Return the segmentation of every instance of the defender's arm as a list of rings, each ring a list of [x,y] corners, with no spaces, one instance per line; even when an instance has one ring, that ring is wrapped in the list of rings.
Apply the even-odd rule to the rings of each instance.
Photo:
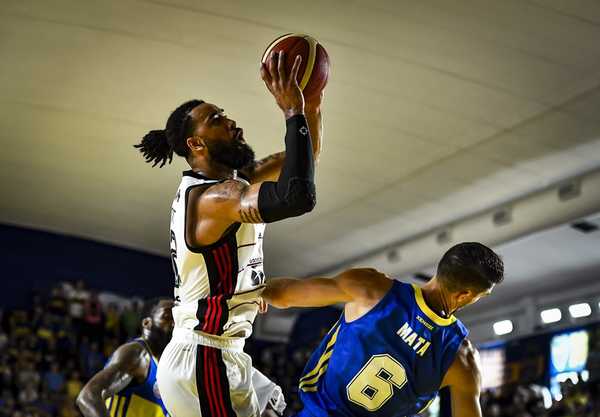
[[[263,299],[273,306],[278,308],[301,307],[317,307],[331,305],[339,303],[362,302],[372,303],[372,301],[380,299],[390,288],[392,281],[385,275],[373,269],[351,269],[341,273],[333,278],[314,277],[305,279],[289,278],[274,278],[268,281],[262,295]]]
[[[147,371],[148,362],[143,359],[144,350],[138,343],[132,342],[118,348],[113,355],[108,365],[91,378],[89,382],[82,389],[76,400],[77,406],[85,417],[111,417],[105,405],[105,400],[126,387],[132,380],[144,378]]]
[[[460,348],[454,361],[444,378],[442,386],[449,386],[451,394],[452,413],[452,417],[482,417],[482,413],[479,400],[481,389],[481,379],[479,359],[479,355],[477,351],[467,339]]]

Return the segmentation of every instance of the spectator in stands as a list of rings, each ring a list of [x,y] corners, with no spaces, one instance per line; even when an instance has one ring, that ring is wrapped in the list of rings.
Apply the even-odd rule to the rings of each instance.
[[[65,316],[57,319],[56,326],[56,347],[59,361],[64,362],[73,356],[76,348],[77,339],[76,332],[72,324],[72,318],[69,316]]]
[[[59,285],[51,290],[51,295],[47,305],[47,309],[49,313],[55,316],[64,316],[67,311],[67,302],[62,289]]]
[[[55,335],[54,332],[54,327],[51,316],[42,312],[42,316],[40,322],[37,327],[36,334],[42,345],[44,350],[45,349],[54,342]]]
[[[35,364],[30,360],[26,360],[21,363],[20,368],[16,376],[16,385],[19,390],[24,390],[31,386],[37,387],[39,384],[41,379],[39,374],[35,368]]]
[[[29,382],[22,388],[20,390],[18,397],[19,404],[23,407],[30,405],[35,402],[39,399],[39,395],[37,385],[33,383]]]
[[[11,391],[7,390],[3,390],[2,395],[0,398],[0,417],[11,417],[15,409],[16,403],[15,405],[15,400]]]
[[[124,335],[125,339],[130,339],[136,336],[138,332],[139,324],[141,320],[141,307],[139,302],[134,301],[130,307],[124,310],[121,316],[121,322]]]
[[[69,313],[72,319],[73,324],[77,331],[81,331],[83,324],[84,309],[84,305],[90,295],[85,287],[85,284],[82,280],[78,280],[74,287],[68,287],[67,294],[69,305]]]
[[[11,337],[18,339],[30,333],[30,326],[28,325],[27,312],[23,310],[16,310],[12,315],[9,322],[10,330]]]
[[[4,350],[7,345],[8,341],[8,337],[4,330],[0,329],[0,352],[4,351]]]
[[[74,401],[70,398],[64,398],[60,405],[59,410],[58,417],[80,417],[80,414],[75,405]]]
[[[7,390],[12,390],[13,382],[13,372],[12,368],[9,363],[8,357],[5,354],[0,357],[0,388],[3,392]]]
[[[57,393],[62,391],[65,385],[65,378],[64,374],[60,371],[58,362],[55,362],[50,365],[50,369],[45,373],[44,378],[44,383],[45,387],[48,391],[53,393]]]
[[[43,416],[50,417],[56,416],[58,410],[55,404],[55,397],[50,397],[46,391],[42,391],[40,394],[40,398],[33,405]]]
[[[96,292],[90,292],[88,297],[84,303],[83,324],[84,328],[84,332],[89,338],[91,340],[101,343],[103,335],[103,322],[102,324],[103,317],[102,306],[99,300]]]
[[[71,372],[68,379],[66,383],[66,391],[67,397],[70,402],[74,404],[76,398],[81,390],[83,386],[79,372],[75,370]],[[77,410],[74,411],[77,412]]]
[[[86,379],[89,378],[99,371],[104,365],[106,359],[100,350],[98,342],[92,342],[88,351],[85,357],[84,356],[83,369],[84,375]]]
[[[120,331],[120,314],[115,303],[110,303],[107,307],[105,312],[105,316],[104,333],[106,337],[118,339]]]

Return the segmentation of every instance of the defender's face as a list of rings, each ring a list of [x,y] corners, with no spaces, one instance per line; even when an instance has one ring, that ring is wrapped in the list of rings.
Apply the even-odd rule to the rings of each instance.
[[[168,334],[172,333],[172,330],[174,326],[174,322],[172,312],[173,305],[173,301],[169,300],[160,300],[158,307],[154,311],[154,313],[152,317],[153,327],[160,329],[163,333]]]
[[[467,306],[471,305],[475,303],[481,299],[490,295],[493,290],[495,285],[492,285],[492,287],[482,291],[467,290],[456,293],[454,296],[457,307],[458,305],[457,311]]]

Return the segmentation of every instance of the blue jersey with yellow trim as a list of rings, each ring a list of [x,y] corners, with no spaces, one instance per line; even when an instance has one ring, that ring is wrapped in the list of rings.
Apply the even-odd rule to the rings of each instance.
[[[159,392],[156,378],[157,370],[157,361],[148,348],[143,340],[137,338],[135,341],[143,345],[150,355],[150,366],[145,381],[141,384],[137,384],[133,381],[126,387],[122,390],[106,400],[106,405],[111,417],[168,417],[167,411],[161,399]]]
[[[454,359],[459,347],[469,332],[456,317],[442,318],[426,305],[419,287],[395,281],[388,293],[367,314],[351,322],[345,322],[344,313],[323,340],[308,362],[300,382],[300,395],[304,408],[297,417],[364,417],[368,416],[389,417],[412,416],[421,412],[435,399],[444,376]]]

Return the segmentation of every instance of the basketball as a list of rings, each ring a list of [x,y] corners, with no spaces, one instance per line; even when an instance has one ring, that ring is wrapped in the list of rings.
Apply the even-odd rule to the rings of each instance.
[[[299,70],[297,80],[305,98],[309,99],[317,95],[323,90],[327,83],[329,75],[329,57],[324,47],[314,38],[308,35],[291,33],[284,35],[276,39],[268,46],[263,54],[261,62],[265,63],[272,51],[276,52],[283,51],[285,54],[285,63],[286,71],[290,72],[297,54],[301,56],[302,60]]]

